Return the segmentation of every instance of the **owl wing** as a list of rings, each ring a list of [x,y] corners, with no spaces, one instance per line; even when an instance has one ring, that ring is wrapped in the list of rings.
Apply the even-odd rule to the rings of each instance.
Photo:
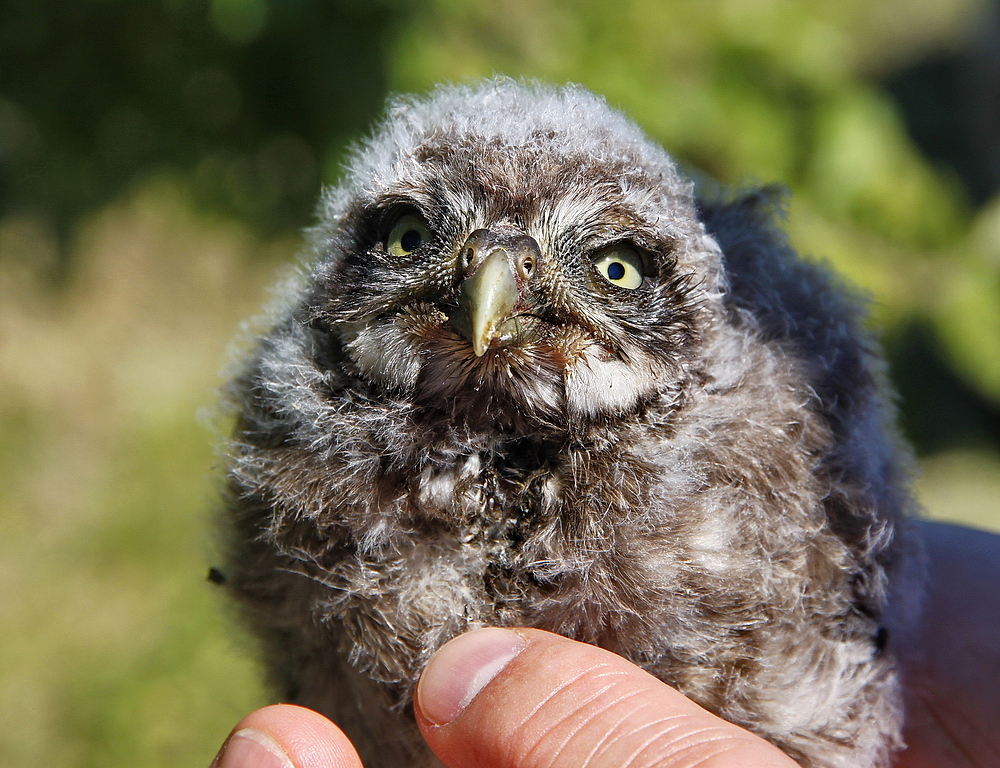
[[[767,187],[725,199],[699,201],[699,212],[707,229],[721,247],[728,285],[727,309],[733,322],[750,325],[764,342],[780,345],[800,362],[802,371],[816,395],[817,404],[834,437],[834,450],[826,457],[824,471],[837,481],[824,506],[832,529],[865,559],[891,574],[897,571],[911,540],[906,522],[915,505],[909,491],[912,457],[897,432],[893,396],[876,336],[867,328],[868,299],[820,262],[798,258],[779,225],[785,191],[777,187]],[[858,602],[875,613],[885,598],[883,583],[858,584]]]

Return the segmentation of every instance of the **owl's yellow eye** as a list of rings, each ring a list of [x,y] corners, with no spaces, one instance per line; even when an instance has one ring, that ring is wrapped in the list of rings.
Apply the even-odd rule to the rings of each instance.
[[[429,229],[421,217],[411,213],[402,215],[393,226],[386,241],[386,247],[390,254],[400,257],[408,256],[430,241],[431,237]]]
[[[628,289],[637,289],[643,284],[643,261],[639,253],[631,247],[618,245],[599,252],[593,259],[593,263],[601,275],[612,284]]]

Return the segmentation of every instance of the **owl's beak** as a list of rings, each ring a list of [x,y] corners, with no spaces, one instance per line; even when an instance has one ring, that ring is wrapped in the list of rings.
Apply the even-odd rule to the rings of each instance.
[[[478,229],[470,237],[460,253],[464,277],[459,294],[459,308],[452,318],[452,324],[460,333],[471,341],[476,356],[481,357],[492,345],[508,343],[522,336],[522,324],[517,317],[517,309],[528,289],[527,285],[540,260],[539,248],[534,239],[524,235],[508,235]]]

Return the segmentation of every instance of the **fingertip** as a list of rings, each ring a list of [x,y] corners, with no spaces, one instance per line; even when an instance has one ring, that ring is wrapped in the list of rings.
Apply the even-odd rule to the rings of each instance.
[[[346,735],[332,722],[315,711],[294,705],[278,704],[257,710],[245,717],[235,727],[212,764],[214,768],[362,768],[361,761]]]
[[[212,768],[295,768],[290,758],[283,748],[270,734],[252,727],[243,727],[233,731],[212,764]]]
[[[528,642],[524,636],[512,630],[499,628],[486,628],[467,633],[451,640],[434,655],[418,681],[415,697],[415,705],[422,718],[430,725],[439,726],[452,722],[496,675],[527,646]]]
[[[446,766],[468,768],[541,764],[556,768],[569,768],[584,764],[598,768],[614,766],[685,766],[689,768],[791,768],[795,764],[774,746],[747,731],[718,718],[625,659],[611,652],[539,630],[492,630],[518,636],[521,647],[497,634],[471,633],[442,648],[443,663],[433,656],[418,686],[416,717],[425,739]],[[456,711],[455,702],[464,700],[452,678],[477,679],[474,667],[478,661],[487,669],[472,698]],[[439,692],[448,700],[442,705],[431,700]]]

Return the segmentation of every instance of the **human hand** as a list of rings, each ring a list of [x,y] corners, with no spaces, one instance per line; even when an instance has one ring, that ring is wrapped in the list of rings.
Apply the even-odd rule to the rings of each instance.
[[[896,768],[978,768],[982,766],[1000,766],[1000,587],[1000,536],[960,526],[925,522],[920,524],[927,557],[927,588],[919,623],[891,636],[889,644],[902,670],[905,715],[904,739],[909,746],[897,760]]]
[[[768,742],[713,715],[625,659],[601,649],[536,629],[485,629],[465,634],[447,644],[431,659],[418,684],[415,699],[416,719],[427,742],[448,768],[478,768],[540,766],[549,768],[675,766],[710,768],[794,768],[795,763]],[[227,768],[358,768],[362,765],[344,733],[316,712],[288,705],[275,705],[254,712],[238,724],[212,767]]]

